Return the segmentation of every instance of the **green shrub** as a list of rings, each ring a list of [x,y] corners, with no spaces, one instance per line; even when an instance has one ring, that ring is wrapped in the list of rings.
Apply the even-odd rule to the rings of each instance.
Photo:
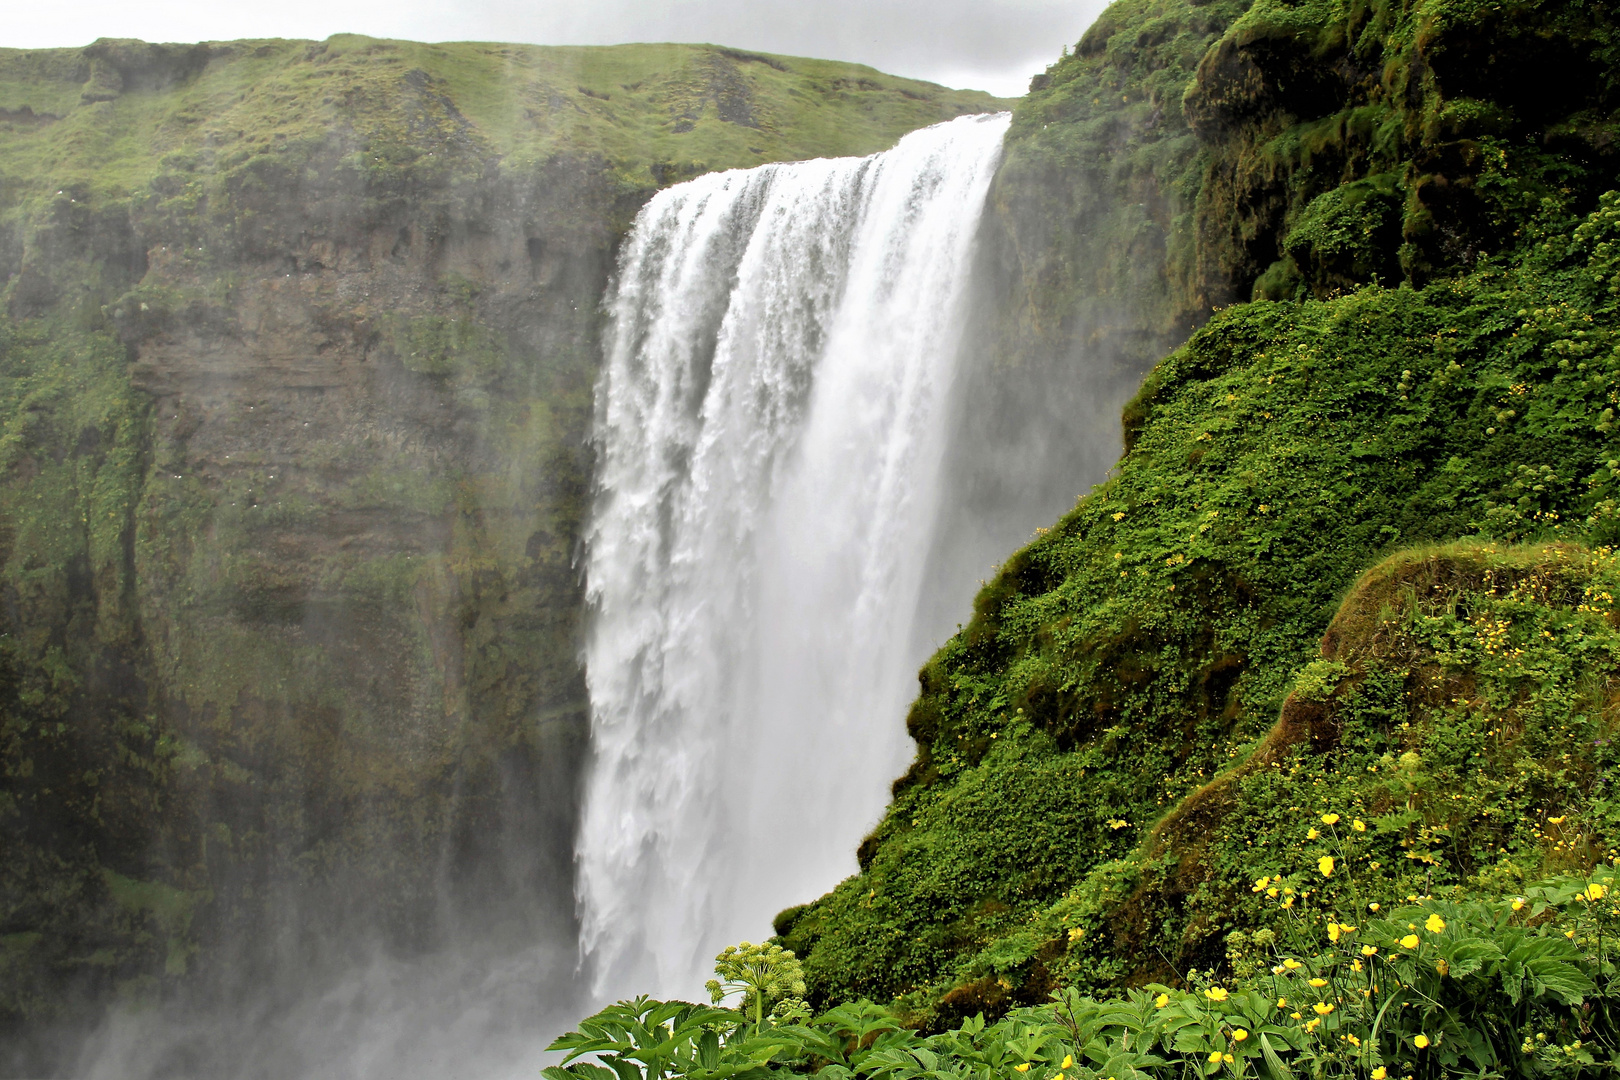
[[[569,1053],[563,1065],[545,1070],[549,1080],[652,1080],[657,1076],[721,1080],[814,1075],[827,1080],[964,1080],[968,1077],[1020,1077],[1024,1080],[1151,1080],[1191,1077],[1421,1077],[1476,1076],[1563,1077],[1619,1066],[1615,958],[1620,921],[1614,869],[1600,868],[1593,876],[1551,878],[1506,901],[1454,903],[1417,895],[1397,906],[1355,898],[1342,911],[1307,915],[1281,894],[1292,914],[1281,934],[1266,931],[1232,942],[1242,975],[1190,972],[1187,989],[1152,985],[1100,1000],[1065,989],[1051,1003],[1015,1010],[992,1025],[982,1015],[926,1038],[903,1028],[893,1013],[867,1002],[847,1004],[814,1018],[778,1024],[733,1010],[643,999],[611,1005],[550,1047]],[[1329,881],[1339,870],[1322,863],[1316,877]],[[1265,893],[1273,880],[1263,875],[1251,888]],[[1353,860],[1353,841],[1340,848],[1346,864]],[[593,1053],[600,1065],[575,1061]]]

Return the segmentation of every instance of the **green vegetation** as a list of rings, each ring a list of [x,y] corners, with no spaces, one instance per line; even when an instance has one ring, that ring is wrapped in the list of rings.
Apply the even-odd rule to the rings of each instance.
[[[1614,1068],[1620,1037],[1615,1021],[1615,931],[1620,928],[1613,871],[1550,879],[1500,902],[1448,902],[1424,895],[1399,903],[1371,901],[1326,856],[1314,870],[1315,881],[1338,884],[1334,898],[1356,923],[1296,915],[1280,929],[1230,935],[1227,972],[1190,971],[1179,988],[1153,983],[1105,1001],[1065,988],[1048,1004],[1017,1009],[990,1025],[982,1015],[927,1037],[904,1027],[895,1012],[863,1000],[817,1015],[766,1020],[744,1012],[638,999],[606,1008],[550,1047],[567,1053],[562,1065],[545,1069],[547,1080],[647,1080],[668,1075],[718,1080],[816,1075],[827,1080],[962,1080],[1015,1074],[1040,1080],[1146,1080],[1214,1076],[1280,1080],[1294,1076],[1371,1078],[1464,1076],[1571,1077]],[[1354,844],[1338,845],[1348,862],[1355,860]]]
[[[743,1013],[751,1011],[755,1025],[763,1023],[766,1005],[772,1005],[772,1017],[778,1016],[785,1003],[789,1007],[800,1006],[805,987],[801,966],[792,952],[774,944],[754,944],[746,941],[737,946],[729,946],[716,957],[715,978],[705,985],[716,1006],[733,994],[740,994]]]
[[[467,43],[432,45],[340,35],[323,42],[276,40],[170,45],[108,39],[82,50],[0,51],[0,210],[72,184],[85,183],[92,198],[150,194],[196,213],[211,195],[264,183],[353,133],[361,138],[342,165],[405,198],[423,183],[474,183],[497,161],[503,170],[529,170],[557,157],[605,161],[632,188],[686,178],[698,172],[810,157],[875,152],[910,130],[961,114],[1006,106],[988,95],[892,77],[862,66],[688,45],[553,47]],[[447,136],[479,152],[449,156],[431,144]]]
[[[1486,659],[1449,646],[1444,660],[1467,685],[1467,705],[1417,694],[1423,654],[1488,607],[1467,586],[1469,554],[1446,554],[1458,567],[1437,598],[1419,591],[1402,618],[1446,617],[1411,634],[1389,671],[1331,670],[1336,695],[1354,693],[1334,750],[1290,735],[1279,748],[1272,726],[1300,669],[1319,697],[1330,678],[1310,664],[1343,596],[1340,619],[1369,617],[1351,583],[1385,552],[1462,536],[1561,537],[1605,544],[1613,538],[1616,441],[1607,413],[1615,395],[1617,204],[1611,197],[1580,227],[1548,229],[1523,261],[1488,262],[1472,274],[1417,290],[1368,287],[1337,300],[1231,307],[1156,369],[1127,413],[1128,452],[1114,477],[1008,563],[980,595],[974,620],[928,664],[909,722],[920,752],[886,817],[862,848],[863,872],[814,905],[782,914],[777,929],[804,959],[814,1001],[897,998],[928,1023],[1014,1003],[1038,1004],[1058,984],[1097,987],[1155,979],[1218,961],[1226,932],[1266,921],[1222,885],[1268,871],[1290,805],[1315,810],[1319,792],[1387,807],[1385,754],[1446,752],[1447,769],[1422,773],[1425,791],[1455,790],[1462,801],[1389,822],[1385,844],[1412,843],[1380,860],[1391,890],[1463,885],[1482,874],[1537,875],[1552,856],[1532,834],[1484,829],[1491,815],[1585,803],[1570,779],[1540,780],[1497,757],[1490,778],[1454,753],[1528,708],[1516,668],[1486,694]],[[1554,589],[1534,641],[1552,753],[1600,770],[1613,658],[1599,621]],[[1570,633],[1581,664],[1553,663]],[[1357,731],[1349,714],[1381,718]]]

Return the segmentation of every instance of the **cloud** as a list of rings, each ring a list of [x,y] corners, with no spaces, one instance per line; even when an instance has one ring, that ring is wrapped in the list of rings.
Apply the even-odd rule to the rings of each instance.
[[[75,46],[101,36],[135,37],[156,41],[218,40],[249,37],[321,38],[344,32],[429,41],[487,40],[550,44],[612,44],[642,41],[712,42],[747,49],[861,62],[894,74],[1012,95],[1022,93],[1029,79],[1075,41],[1105,5],[1105,0],[745,0],[279,0],[275,4],[200,3],[195,0],[81,0],[73,5],[33,4],[8,13],[0,45],[29,48]]]

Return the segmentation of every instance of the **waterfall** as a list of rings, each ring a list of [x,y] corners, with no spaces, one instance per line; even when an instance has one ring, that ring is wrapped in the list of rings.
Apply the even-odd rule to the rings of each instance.
[[[582,942],[598,995],[696,996],[720,947],[766,934],[777,909],[815,897],[855,870],[855,844],[878,817],[910,750],[902,721],[924,653],[913,627],[939,496],[947,392],[954,374],[969,253],[1009,118],[972,116],[913,133],[885,154],[716,173],[659,192],[635,220],[607,306],[610,322],[596,411],[597,493],[588,535],[587,588],[593,615],[585,649],[594,741],[577,850]]]

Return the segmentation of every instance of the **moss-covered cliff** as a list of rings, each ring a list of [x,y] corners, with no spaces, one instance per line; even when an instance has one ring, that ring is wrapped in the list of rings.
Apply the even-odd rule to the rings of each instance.
[[[168,993],[201,968],[257,994],[268,974],[344,962],[345,948],[433,948],[473,909],[485,935],[571,940],[570,839],[586,720],[575,633],[582,604],[574,559],[586,482],[583,441],[596,365],[599,301],[620,233],[656,187],[710,169],[884,148],[906,131],[998,102],[840,64],[685,45],[584,49],[412,44],[341,36],[322,43],[275,41],[172,46],[108,40],[74,51],[0,51],[0,768],[0,1030],[8,1039],[108,997]]]
[[[979,596],[972,621],[927,664],[908,723],[919,754],[861,853],[862,872],[823,899],[780,915],[776,929],[801,955],[816,999],[891,998],[926,1025],[1045,999],[1054,985],[1131,985],[1225,963],[1227,933],[1281,917],[1249,879],[1306,872],[1306,816],[1330,811],[1372,820],[1363,868],[1386,892],[1507,889],[1524,875],[1605,856],[1617,831],[1602,784],[1615,680],[1607,599],[1563,587],[1559,559],[1608,559],[1577,547],[1499,558],[1492,544],[1551,539],[1600,547],[1615,540],[1617,307],[1615,186],[1615,26],[1605,8],[1569,3],[1365,2],[1198,4],[1122,0],[1019,106],[998,191],[1000,212],[1023,175],[1075,229],[1021,248],[1009,229],[1009,299],[991,336],[1015,358],[1066,348],[1122,366],[1220,309],[1211,323],[1155,367],[1125,413],[1126,452],[1109,480],[1007,562]],[[1376,605],[1351,584],[1394,551],[1469,537],[1475,548],[1398,556],[1389,573],[1412,578]],[[1083,334],[1081,314],[1083,292],[1122,299],[1113,332]],[[1328,630],[1335,614],[1391,626],[1351,648]],[[1578,856],[1569,832],[1532,825],[1567,814],[1583,823]]]

